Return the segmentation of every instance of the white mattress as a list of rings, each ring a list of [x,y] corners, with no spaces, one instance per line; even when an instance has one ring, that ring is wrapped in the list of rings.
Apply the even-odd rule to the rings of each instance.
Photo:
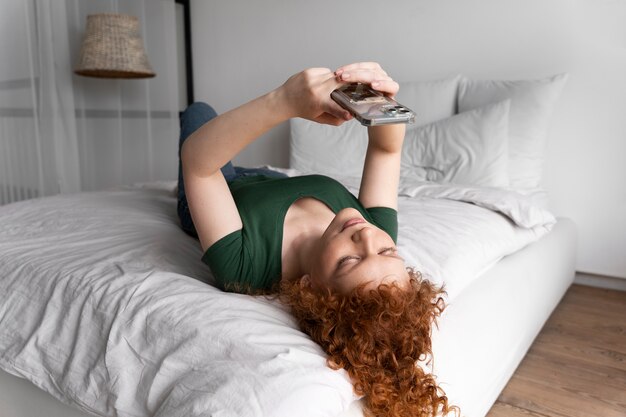
[[[188,276],[202,276],[207,269],[199,263],[198,243],[185,236],[175,225],[173,195],[163,189],[145,189],[60,197],[3,208],[0,237],[14,240],[1,242],[0,265],[4,272],[2,290],[14,300],[30,300],[32,311],[25,310],[22,301],[5,311],[16,321],[4,321],[15,330],[0,332],[0,345],[10,346],[11,356],[0,351],[0,362],[7,371],[27,377],[64,401],[77,403],[81,408],[109,415],[116,410],[126,410],[120,415],[192,415],[191,409],[228,409],[233,406],[242,415],[256,414],[293,415],[292,411],[309,407],[312,415],[335,415],[355,400],[345,374],[328,370],[318,347],[295,330],[293,320],[276,306],[246,296],[223,294]],[[467,411],[482,410],[491,397],[465,396],[463,372],[459,366],[438,368],[439,362],[453,363],[459,352],[452,347],[466,344],[438,342],[457,339],[468,312],[460,308],[478,281],[476,272],[529,243],[549,230],[549,215],[513,198],[487,190],[425,188],[425,196],[413,195],[422,188],[410,186],[403,191],[407,194],[400,220],[401,233],[412,237],[425,233],[432,224],[452,230],[450,222],[470,212],[472,221],[462,217],[462,237],[442,239],[419,253],[419,258],[430,258],[431,268],[444,267],[442,275],[451,277],[449,289],[454,295],[435,339],[435,372],[449,388],[450,398]],[[528,263],[545,266],[530,279],[497,280],[503,298],[511,288],[541,279],[561,281],[556,291],[546,285],[545,294],[519,306],[523,310],[538,305],[537,321],[515,323],[529,329],[531,340],[539,327],[572,277],[544,275],[550,263],[545,250],[530,256],[530,262],[522,255],[537,245],[559,239],[555,237],[536,243],[509,258],[522,260],[498,274],[512,276],[530,268]],[[473,232],[494,223],[487,245],[477,247]],[[106,348],[92,350],[79,348],[91,339],[98,344],[99,330],[108,332]],[[497,365],[484,374],[491,393],[499,385],[492,381],[506,371]],[[565,265],[571,254],[555,249],[554,263]],[[235,351],[217,343],[202,343],[216,338],[223,342],[242,341]],[[219,317],[227,332],[220,332],[205,323]],[[468,306],[482,303],[486,293],[477,291]],[[479,262],[462,258],[469,251],[484,255]],[[38,411],[16,409],[14,416],[37,415]],[[23,407],[38,406],[28,393]],[[437,213],[457,213],[450,219],[437,219]],[[112,390],[103,397],[99,380]],[[14,408],[21,397],[16,395],[7,399]],[[455,258],[427,251],[432,246]],[[246,345],[252,349],[245,359],[231,356],[246,353]],[[507,315],[514,321],[519,317],[519,308]],[[450,247],[462,243],[464,250],[453,252]],[[59,363],[55,358],[64,356],[71,351],[70,357]],[[250,392],[261,403],[249,403]],[[515,344],[524,339],[515,334],[511,338]],[[13,335],[23,333],[25,344]],[[146,394],[146,404],[135,401]],[[433,194],[444,197],[439,201],[432,201]],[[14,324],[22,320],[27,331]],[[463,274],[459,266],[466,265],[468,270]],[[503,312],[512,304],[503,303]],[[499,212],[487,208],[495,204]],[[527,228],[518,225],[530,221]]]
[[[466,417],[482,417],[488,412],[549,316],[573,281],[575,275],[576,229],[572,220],[561,218],[549,234],[515,254],[505,257],[478,279],[450,304],[433,336],[433,349],[435,353],[434,371],[453,403],[460,404]]]

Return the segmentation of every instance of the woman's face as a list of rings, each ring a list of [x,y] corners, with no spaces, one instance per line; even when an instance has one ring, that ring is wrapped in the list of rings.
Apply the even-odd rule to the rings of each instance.
[[[337,213],[335,217],[322,236],[317,247],[317,255],[312,265],[309,279],[313,285],[332,288],[342,293],[347,293],[359,284],[366,283],[374,287],[382,283],[398,282],[402,286],[409,281],[409,276],[403,259],[398,256],[395,244],[392,239],[387,233],[375,226],[365,221],[359,211],[350,207]]]

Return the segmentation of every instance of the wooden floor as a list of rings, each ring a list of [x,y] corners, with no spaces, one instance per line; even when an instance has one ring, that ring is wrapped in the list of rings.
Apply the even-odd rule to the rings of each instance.
[[[578,285],[572,285],[534,342],[528,353],[486,417],[626,417],[626,292],[608,290]]]

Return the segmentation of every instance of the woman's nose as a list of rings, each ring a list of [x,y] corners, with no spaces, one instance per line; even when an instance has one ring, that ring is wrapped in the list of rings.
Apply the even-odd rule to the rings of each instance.
[[[373,237],[374,233],[373,229],[370,227],[363,227],[363,228],[356,230],[355,231],[352,235],[352,240],[356,243],[367,243],[371,242]]]

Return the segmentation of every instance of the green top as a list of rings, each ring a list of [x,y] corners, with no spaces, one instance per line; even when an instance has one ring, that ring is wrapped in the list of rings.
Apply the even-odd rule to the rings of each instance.
[[[280,278],[284,218],[289,207],[299,198],[312,197],[324,203],[335,213],[345,208],[351,207],[357,209],[367,221],[387,232],[396,243],[397,237],[397,211],[386,207],[377,207],[365,209],[358,199],[336,180],[322,175],[313,175],[283,178],[275,178],[259,175],[238,179],[228,184],[242,220],[243,228],[225,236],[210,246],[202,257],[202,261],[209,265],[219,287],[226,290],[235,289],[239,286],[256,290],[270,289]]]

